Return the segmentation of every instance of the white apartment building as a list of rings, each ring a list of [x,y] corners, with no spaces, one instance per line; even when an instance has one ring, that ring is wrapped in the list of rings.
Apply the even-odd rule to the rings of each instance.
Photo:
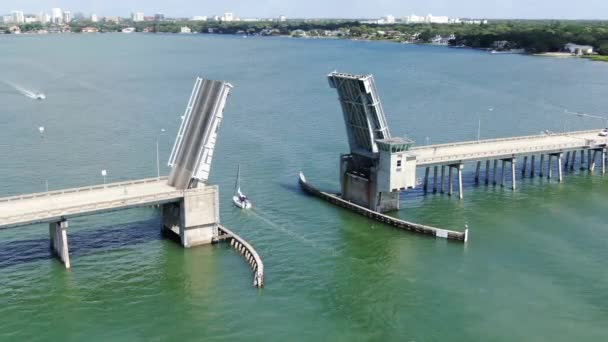
[[[61,8],[52,8],[51,13],[51,19],[52,23],[57,24],[61,24],[63,21],[63,12]]]
[[[21,24],[25,22],[25,20],[24,13],[21,11],[12,11],[11,14],[11,22],[15,24]]]
[[[221,21],[226,22],[230,22],[235,21],[235,19],[234,14],[230,12],[226,12],[220,19]]]
[[[68,23],[72,21],[72,15],[71,11],[64,11],[63,14],[63,21],[64,23]]]
[[[131,18],[133,22],[142,22],[145,20],[143,12],[133,12],[135,13],[131,13]]]
[[[97,15],[95,14],[91,14],[90,18],[91,22],[98,22],[99,20]]]

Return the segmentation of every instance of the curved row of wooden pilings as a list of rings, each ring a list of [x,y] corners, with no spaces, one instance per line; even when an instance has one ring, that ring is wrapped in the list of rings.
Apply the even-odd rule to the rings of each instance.
[[[443,229],[410,222],[398,219],[366,208],[345,200],[335,195],[320,191],[308,183],[301,172],[298,180],[300,185],[304,191],[310,194],[321,198],[331,203],[369,218],[398,228],[417,233],[436,237],[465,242],[468,240],[468,228],[463,232]]]
[[[218,228],[218,234],[217,241],[229,240],[231,246],[244,257],[254,272],[253,277],[253,286],[260,288],[264,286],[264,266],[262,260],[254,248],[249,243],[233,232],[221,225]]]

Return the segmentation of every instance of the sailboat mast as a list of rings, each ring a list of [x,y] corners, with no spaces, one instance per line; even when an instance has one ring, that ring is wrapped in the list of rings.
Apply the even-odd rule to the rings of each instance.
[[[238,165],[237,172],[237,176],[235,186],[235,194],[237,193],[240,188],[240,162]]]

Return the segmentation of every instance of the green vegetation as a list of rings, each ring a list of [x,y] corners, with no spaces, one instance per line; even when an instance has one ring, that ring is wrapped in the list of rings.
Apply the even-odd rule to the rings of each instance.
[[[566,44],[571,42],[582,45],[591,45],[601,55],[608,55],[608,21],[558,21],[496,20],[490,23],[478,25],[470,24],[405,24],[383,25],[363,24],[357,21],[337,20],[292,20],[285,22],[231,22],[227,23],[208,21],[191,21],[133,22],[126,20],[120,23],[80,21],[70,23],[71,32],[81,32],[84,27],[95,27],[101,32],[116,32],[125,27],[135,27],[137,32],[170,33],[180,32],[182,26],[187,26],[194,32],[223,34],[274,35],[289,35],[313,37],[336,37],[356,39],[383,40],[399,42],[428,43],[438,36],[446,38],[454,34],[455,38],[449,41],[450,45],[503,50],[512,49],[522,49],[530,53],[558,52],[562,50]],[[45,28],[39,24],[21,25],[22,32],[34,31]],[[0,27],[0,31],[7,31],[7,27]],[[593,60],[606,60],[598,57]]]

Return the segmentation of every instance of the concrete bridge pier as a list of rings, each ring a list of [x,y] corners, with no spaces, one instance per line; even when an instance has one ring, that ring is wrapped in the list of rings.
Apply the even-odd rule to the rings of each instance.
[[[485,173],[485,185],[487,185],[489,184],[490,166],[490,160],[486,160]]]
[[[569,151],[567,152],[566,153],[565,161],[564,165],[564,169],[567,170],[570,162],[570,158],[571,152]]]
[[[557,155],[558,159],[558,181],[561,183],[563,180],[562,163],[562,159],[563,153],[560,153]]]
[[[539,173],[539,177],[543,177],[544,175],[543,171],[544,167],[544,154],[541,154],[540,156]]]
[[[463,176],[462,178],[464,164],[459,164],[455,167],[457,167],[458,173],[459,193],[459,197],[462,201],[463,197]]]
[[[594,162],[592,158],[592,152],[589,148],[587,151],[587,169],[591,172],[593,172],[592,165],[593,161]]]
[[[423,188],[424,192],[427,193],[428,189],[428,183],[430,167],[426,167],[425,170],[425,174]]]
[[[505,185],[505,177],[506,179],[505,170],[506,160],[503,159],[502,162],[501,179],[501,187],[504,187]]]
[[[585,159],[584,150],[581,150],[580,153],[581,154],[580,161],[580,170],[584,170],[585,168]]]
[[[444,178],[445,174],[445,165],[441,167],[441,179],[440,192],[443,193],[445,192],[444,184],[445,184]]]
[[[511,165],[512,183],[512,190],[516,190],[516,158],[512,158],[510,161]],[[525,168],[525,165],[524,166]]]
[[[533,155],[531,156],[530,169],[530,177],[533,178],[535,177],[535,155]]]
[[[606,150],[604,147],[602,150],[602,174],[605,175],[606,173]]]
[[[476,165],[475,182],[477,184],[479,184],[480,172],[481,165],[481,161],[478,161]]]
[[[522,177],[525,177],[526,169],[527,168],[528,156],[524,156],[522,169],[521,174],[522,172]]]
[[[453,192],[453,175],[452,170],[453,168],[450,164],[448,172],[448,195],[451,196],[452,196]]]
[[[438,166],[434,166],[433,184],[433,193],[436,193],[438,188],[437,186],[438,180]]]
[[[497,168],[498,160],[495,159],[493,165],[493,185],[496,185],[497,183]]]
[[[70,269],[70,263],[67,233],[68,224],[67,220],[62,220],[62,221],[50,223],[49,226],[49,233],[51,241],[51,249],[54,255],[59,258],[62,263],[64,264],[66,269]]]
[[[218,236],[219,216],[219,190],[217,186],[204,186],[201,188],[197,188],[186,190],[183,198],[180,202],[164,204],[162,206],[162,228],[163,232],[178,239],[183,247],[188,248],[199,245],[208,244],[212,243],[213,238]]]
[[[595,170],[597,158],[598,150],[594,150],[590,165],[590,166],[589,170],[592,174]],[[590,149],[589,152],[590,153],[591,153]]]
[[[572,151],[572,157],[570,165],[570,170],[573,171],[575,166],[576,157],[577,153],[576,149],[575,151]]]

